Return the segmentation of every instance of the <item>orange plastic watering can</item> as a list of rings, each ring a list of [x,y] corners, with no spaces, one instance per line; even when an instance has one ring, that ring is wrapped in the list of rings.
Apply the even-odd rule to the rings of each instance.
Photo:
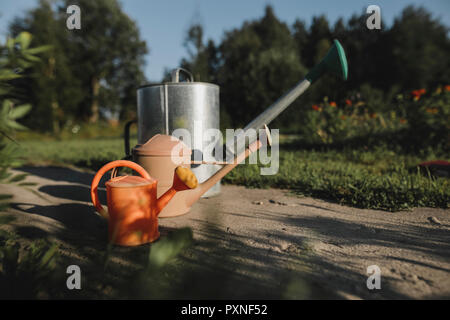
[[[146,170],[139,165],[133,162],[124,160],[118,160],[109,163],[102,167],[96,174],[91,185],[91,198],[96,210],[104,217],[108,219],[108,229],[109,241],[115,244],[126,246],[133,246],[155,241],[159,238],[158,223],[158,215],[175,194],[179,191],[196,188],[198,183],[194,174],[187,168],[181,167],[177,167],[174,172],[173,186],[168,190],[159,198],[157,198],[157,185],[158,181],[149,176]],[[98,195],[98,185],[103,175],[108,171],[117,167],[127,167],[136,171],[141,176],[123,176],[113,177],[105,183],[107,194],[107,210],[101,205]]]

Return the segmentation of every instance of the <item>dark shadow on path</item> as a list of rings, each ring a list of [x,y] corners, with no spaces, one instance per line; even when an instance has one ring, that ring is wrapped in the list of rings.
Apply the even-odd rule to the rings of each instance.
[[[45,185],[37,189],[41,192],[45,193],[54,197],[64,199],[76,201],[91,202],[90,187],[81,185]],[[106,192],[104,188],[102,189],[98,188],[98,193],[101,203],[106,205]]]
[[[14,209],[31,214],[38,215],[53,219],[61,223],[67,231],[67,235],[79,234],[79,239],[88,238],[95,240],[103,240],[105,235],[106,225],[106,221],[94,212],[93,207],[85,204],[73,203],[43,206],[44,205],[34,205],[29,208],[30,204],[16,203],[12,203],[11,206]],[[27,209],[22,209],[23,204],[27,206]]]
[[[17,168],[18,171],[22,171],[29,174],[51,180],[68,182],[87,185],[90,186],[91,183],[94,176],[94,174],[80,171],[72,169],[67,167],[49,166],[26,166]]]

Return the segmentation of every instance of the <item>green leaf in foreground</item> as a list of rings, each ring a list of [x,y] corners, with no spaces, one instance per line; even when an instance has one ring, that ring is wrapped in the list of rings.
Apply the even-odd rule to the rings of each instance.
[[[20,43],[22,49],[26,49],[28,48],[32,38],[32,35],[28,32],[23,31],[17,36],[16,41]]]
[[[54,258],[58,248],[57,244],[52,244],[52,245],[45,253],[42,258],[40,262],[40,266],[43,267],[45,267],[50,262],[52,258]]]
[[[24,126],[13,120],[7,120],[6,123],[9,128],[17,130],[27,130],[27,127]]]
[[[189,246],[192,242],[193,237],[192,234],[192,230],[189,228],[184,228],[174,232],[174,233],[167,237],[160,240],[152,245],[150,252],[149,258],[149,262],[150,266],[160,267],[166,264],[170,260],[176,256],[185,248]]]
[[[53,48],[53,46],[51,45],[44,45],[42,46],[25,50],[23,51],[27,54],[36,54],[44,52],[49,50]]]
[[[7,69],[5,70],[0,70],[0,79],[1,81],[10,80],[14,79],[19,78],[22,76],[18,74],[11,70]]]
[[[31,109],[31,105],[29,104],[24,104],[26,105],[21,105],[16,107],[11,110],[9,114],[9,118],[14,120],[22,117],[26,115]]]

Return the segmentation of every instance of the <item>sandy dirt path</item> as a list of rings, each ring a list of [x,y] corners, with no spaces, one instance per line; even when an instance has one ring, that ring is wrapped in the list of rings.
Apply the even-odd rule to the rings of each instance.
[[[347,207],[315,199],[297,197],[284,190],[268,189],[249,189],[238,186],[222,186],[222,195],[208,199],[201,199],[188,214],[180,217],[160,219],[160,230],[163,237],[175,230],[185,226],[192,228],[195,242],[182,256],[184,265],[197,271],[190,274],[191,286],[178,298],[298,298],[400,299],[450,298],[450,210],[423,208],[394,213]],[[103,251],[106,243],[106,222],[95,214],[89,200],[89,186],[94,173],[73,168],[51,167],[24,167],[17,171],[33,174],[26,179],[37,184],[36,188],[44,197],[7,185],[0,185],[0,193],[14,193],[13,206],[7,211],[18,218],[8,227],[27,239],[49,238],[58,242],[67,262],[74,261],[82,265]],[[135,270],[135,258],[148,249],[148,245],[137,248],[116,248],[113,257],[121,264],[118,273]],[[376,265],[381,269],[381,290],[368,290],[366,283],[368,277],[367,266]],[[190,295],[190,289],[203,287],[208,288],[196,290],[195,295]]]

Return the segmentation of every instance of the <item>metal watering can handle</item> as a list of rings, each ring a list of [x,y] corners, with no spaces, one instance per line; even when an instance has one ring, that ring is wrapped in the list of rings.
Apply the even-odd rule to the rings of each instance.
[[[179,75],[180,71],[184,73],[188,76],[188,82],[194,82],[194,78],[192,74],[187,70],[183,68],[176,68],[178,69],[174,69],[171,74],[172,80],[172,82],[178,83],[179,81]]]
[[[129,121],[125,124],[124,131],[124,139],[125,155],[126,155],[125,159],[131,159],[132,155],[131,156],[130,145],[130,126],[135,123],[137,123],[137,121],[138,120],[134,119],[130,121]]]
[[[150,180],[151,178],[145,169],[139,165],[131,161],[123,160],[117,160],[109,163],[103,166],[95,175],[91,185],[91,196],[92,202],[97,212],[99,212],[103,217],[108,218],[108,214],[106,209],[101,205],[98,195],[98,185],[103,175],[108,171],[117,167],[126,167],[130,168],[134,170],[138,173],[144,178]]]

